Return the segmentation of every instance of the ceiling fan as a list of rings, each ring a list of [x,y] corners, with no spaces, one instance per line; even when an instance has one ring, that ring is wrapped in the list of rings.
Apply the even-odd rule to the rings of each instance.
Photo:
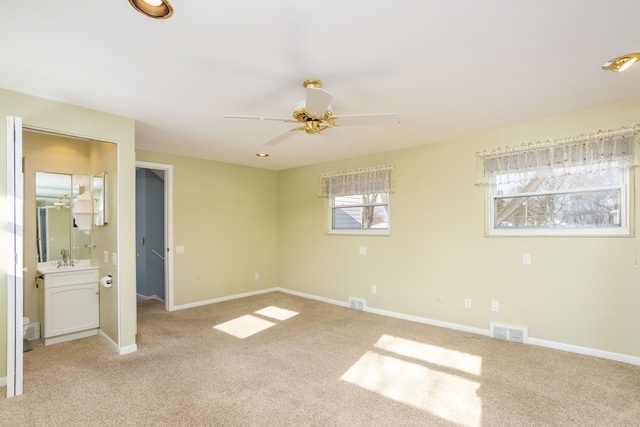
[[[50,205],[47,203],[46,209],[56,209],[61,210],[63,207],[67,209],[69,208],[69,200],[67,196],[67,194],[63,194],[63,196],[59,199],[55,201]]]
[[[223,117],[228,118],[270,120],[302,124],[270,140],[262,145],[269,146],[275,145],[294,135],[298,131],[303,131],[309,134],[320,134],[329,139],[337,142],[346,143],[350,142],[350,138],[339,132],[334,128],[344,126],[391,125],[397,124],[401,121],[399,115],[395,113],[349,115],[334,116],[330,105],[333,95],[322,88],[322,81],[315,79],[304,80],[303,85],[306,89],[306,99],[293,104],[293,119],[272,117],[228,115]]]

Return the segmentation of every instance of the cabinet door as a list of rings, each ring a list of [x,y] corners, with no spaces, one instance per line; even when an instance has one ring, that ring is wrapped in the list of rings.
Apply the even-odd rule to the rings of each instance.
[[[99,287],[98,283],[85,284],[45,289],[44,337],[46,338],[96,328],[99,326]]]

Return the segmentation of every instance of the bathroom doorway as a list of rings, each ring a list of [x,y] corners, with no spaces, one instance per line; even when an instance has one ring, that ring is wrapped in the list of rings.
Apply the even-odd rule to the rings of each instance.
[[[24,339],[38,339],[42,331],[43,314],[42,309],[43,293],[37,279],[38,234],[36,230],[40,212],[36,192],[36,178],[38,170],[47,170],[54,174],[86,175],[89,180],[95,170],[108,171],[114,183],[117,177],[117,142],[97,139],[29,125],[23,125],[19,117],[7,117],[7,127],[12,131],[7,133],[7,182],[9,231],[9,239],[13,254],[7,261],[7,315],[8,325],[7,348],[7,377],[12,379],[7,386],[7,397],[19,396],[23,391],[23,357]],[[113,330],[101,330],[105,337],[119,337],[119,307],[118,294],[100,296],[100,314],[113,320]],[[118,242],[116,227],[102,227],[102,231],[93,230],[100,241]],[[66,196],[56,198],[50,209],[70,210],[71,187]],[[68,220],[66,233],[56,228],[57,236],[71,236],[75,231]],[[91,257],[89,247],[93,247],[87,239],[86,258],[93,263],[95,257]],[[77,254],[70,241],[65,246],[72,257]],[[117,200],[115,197],[108,202],[113,210],[117,211]],[[29,322],[27,330],[22,329],[22,319]],[[111,273],[118,278],[118,271],[114,266]],[[85,247],[78,239],[75,247]]]
[[[172,165],[144,162],[138,161],[136,165],[136,292],[139,299],[157,299],[165,302],[165,310],[169,311],[173,310],[173,280],[172,275],[173,267],[172,240],[173,231],[172,224]]]

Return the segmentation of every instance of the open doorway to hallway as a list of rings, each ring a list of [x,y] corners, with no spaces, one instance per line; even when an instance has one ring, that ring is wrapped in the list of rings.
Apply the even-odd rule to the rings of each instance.
[[[156,299],[165,302],[165,310],[171,310],[173,305],[172,298],[173,293],[171,275],[172,267],[171,238],[172,229],[171,224],[171,165],[166,165],[137,162],[136,173],[136,292],[139,299]]]

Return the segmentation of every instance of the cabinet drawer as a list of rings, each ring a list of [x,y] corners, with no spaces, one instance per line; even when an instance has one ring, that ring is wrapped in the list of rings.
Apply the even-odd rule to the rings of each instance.
[[[95,283],[99,282],[99,272],[97,268],[95,269],[83,270],[72,272],[48,273],[44,275],[45,277],[45,282],[44,284],[45,288],[74,285],[78,284]]]

